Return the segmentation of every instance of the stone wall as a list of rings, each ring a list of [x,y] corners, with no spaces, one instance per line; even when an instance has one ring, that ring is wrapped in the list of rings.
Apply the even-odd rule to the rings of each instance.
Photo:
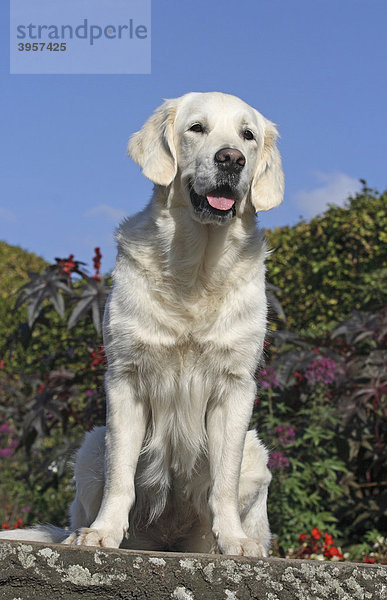
[[[254,559],[217,555],[161,553],[106,549],[84,548],[28,542],[0,541],[0,600],[81,600],[237,600],[387,600],[387,568],[383,566],[361,564],[275,559]]]

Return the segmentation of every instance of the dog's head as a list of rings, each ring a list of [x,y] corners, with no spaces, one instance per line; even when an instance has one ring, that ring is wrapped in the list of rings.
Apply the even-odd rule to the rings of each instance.
[[[184,200],[191,210],[194,218],[204,223],[226,223],[251,206],[256,212],[270,209],[282,202],[284,186],[280,155],[276,145],[277,131],[275,126],[257,111],[235,96],[213,92],[209,93],[191,93],[176,99],[165,101],[146,122],[140,131],[134,134],[129,142],[128,151],[133,160],[142,167],[144,175],[158,185],[169,186],[178,175]]]

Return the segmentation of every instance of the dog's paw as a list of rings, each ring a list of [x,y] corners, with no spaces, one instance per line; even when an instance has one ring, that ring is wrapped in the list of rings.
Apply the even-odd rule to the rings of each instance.
[[[80,528],[67,537],[62,543],[70,545],[78,545],[104,547],[118,548],[122,540],[122,535],[120,539],[111,531],[99,529],[85,528]]]
[[[77,531],[73,531],[68,537],[64,539],[61,543],[67,545],[74,545],[76,541],[77,537]]]
[[[219,537],[217,541],[219,549],[222,554],[239,555],[261,558],[267,556],[265,549],[259,541],[251,538],[247,538]]]

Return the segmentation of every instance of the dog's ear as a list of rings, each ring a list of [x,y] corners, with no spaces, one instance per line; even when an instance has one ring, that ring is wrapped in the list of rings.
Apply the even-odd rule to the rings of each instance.
[[[176,151],[173,139],[173,126],[177,108],[177,100],[166,100],[153,114],[146,122],[143,126],[141,130],[133,134],[129,141],[128,148],[128,152],[130,156],[142,169],[144,175],[155,183],[164,186],[169,185],[173,180],[177,171]]]
[[[276,126],[265,118],[264,144],[261,158],[259,159],[251,187],[251,200],[256,212],[268,210],[278,205],[282,202],[284,193],[284,176],[282,168],[281,157],[278,149],[276,145],[276,140],[278,136],[278,132]]]

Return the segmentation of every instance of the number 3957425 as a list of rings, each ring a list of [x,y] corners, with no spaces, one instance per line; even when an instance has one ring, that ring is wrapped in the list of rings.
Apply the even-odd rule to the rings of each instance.
[[[65,42],[59,43],[55,43],[51,42],[49,43],[43,42],[37,42],[33,43],[18,43],[18,51],[34,51],[32,52],[42,51],[46,50],[47,51],[61,52],[66,51],[67,47]]]

